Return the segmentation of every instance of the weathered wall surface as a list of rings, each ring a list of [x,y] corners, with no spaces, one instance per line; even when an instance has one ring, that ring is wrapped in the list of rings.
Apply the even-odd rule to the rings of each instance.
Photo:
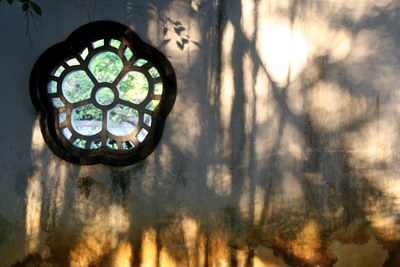
[[[30,24],[33,48],[25,34],[25,17],[18,7],[0,3],[0,84],[1,88],[0,107],[0,266],[24,266],[30,263],[42,266],[357,266],[398,266],[400,262],[400,240],[399,92],[400,42],[399,1],[291,0],[237,0],[123,1],[109,0],[71,1],[38,1],[43,10],[42,23]],[[38,126],[36,114],[29,97],[28,82],[31,69],[38,56],[50,46],[65,39],[72,31],[90,20],[113,20],[131,26],[142,39],[165,53],[174,67],[178,82],[177,101],[168,119],[161,143],[148,159],[131,167],[79,166],[67,163],[52,154],[44,142]]]

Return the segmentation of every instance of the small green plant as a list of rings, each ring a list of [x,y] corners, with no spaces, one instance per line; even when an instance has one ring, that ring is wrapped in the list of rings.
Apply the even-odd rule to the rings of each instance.
[[[40,16],[42,15],[42,11],[40,6],[36,3],[30,0],[18,0],[18,1],[21,5],[22,10],[25,14],[26,22],[26,34],[28,37],[31,45],[32,47],[32,41],[30,35],[29,26],[30,28],[30,18],[34,24],[36,19],[37,20],[41,21],[36,17],[36,15]],[[14,0],[5,0],[9,3],[8,4],[12,5],[14,2]],[[1,0],[0,0],[1,3],[3,1]]]

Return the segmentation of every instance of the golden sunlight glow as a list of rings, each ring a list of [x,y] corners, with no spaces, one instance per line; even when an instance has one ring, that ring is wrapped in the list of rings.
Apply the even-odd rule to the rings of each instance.
[[[314,261],[318,261],[319,256],[319,250],[321,249],[322,243],[320,236],[320,227],[315,221],[311,220],[304,225],[302,229],[297,235],[296,240],[290,241],[288,245],[289,249],[293,255],[309,263],[313,263]]]
[[[262,246],[258,246],[255,250],[256,257],[255,255],[253,262],[253,267],[284,267],[288,266],[281,257],[275,256],[272,250],[268,248]]]
[[[182,222],[182,229],[184,234],[185,244],[187,248],[193,248],[196,246],[196,242],[198,231],[198,226],[197,221],[187,216],[184,217],[187,217],[183,219]]]
[[[141,266],[144,267],[151,267],[156,266],[157,256],[157,242],[156,244],[157,235],[156,230],[151,228],[144,231],[142,241],[142,246],[141,244],[142,250],[142,261]]]
[[[112,266],[119,267],[130,267],[133,258],[132,251],[132,247],[130,243],[128,242],[121,242],[115,251],[112,256]]]
[[[97,206],[91,208],[89,203],[81,203],[82,207],[77,207],[77,212],[83,212],[80,217],[85,218],[85,225],[80,234],[79,241],[71,251],[70,254],[71,266],[75,267],[87,266],[95,264],[105,255],[118,248],[120,241],[120,237],[128,231],[130,224],[126,213],[122,207],[118,205],[112,205],[108,207],[99,208],[97,202],[90,204]]]
[[[224,266],[228,266],[229,258],[229,253],[230,249],[227,244],[228,244],[229,240],[227,234],[222,231],[215,230],[210,238],[209,243],[209,255],[210,263],[209,261],[210,266],[219,266],[223,267]]]
[[[176,261],[170,253],[164,248],[163,248],[160,253],[160,267],[181,266],[180,265],[178,261],[177,263]]]

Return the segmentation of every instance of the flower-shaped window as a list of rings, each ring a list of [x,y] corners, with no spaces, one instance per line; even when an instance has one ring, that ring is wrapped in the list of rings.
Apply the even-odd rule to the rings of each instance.
[[[140,40],[138,36],[125,26],[114,22],[95,22],[86,25],[73,32],[67,40],[48,49],[37,61],[32,71],[30,84],[32,100],[40,115],[42,132],[47,143],[55,154],[71,162],[83,164],[92,164],[101,163],[113,165],[128,165],[145,158],[152,152],[161,138],[164,122],[173,105],[176,95],[176,82],[173,70],[167,59],[158,51]]]

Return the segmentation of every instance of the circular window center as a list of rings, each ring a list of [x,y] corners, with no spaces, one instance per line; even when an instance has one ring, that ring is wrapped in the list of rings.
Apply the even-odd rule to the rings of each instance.
[[[100,88],[96,93],[96,100],[99,104],[104,106],[109,105],[114,101],[114,93],[110,88],[104,87],[102,88]]]

